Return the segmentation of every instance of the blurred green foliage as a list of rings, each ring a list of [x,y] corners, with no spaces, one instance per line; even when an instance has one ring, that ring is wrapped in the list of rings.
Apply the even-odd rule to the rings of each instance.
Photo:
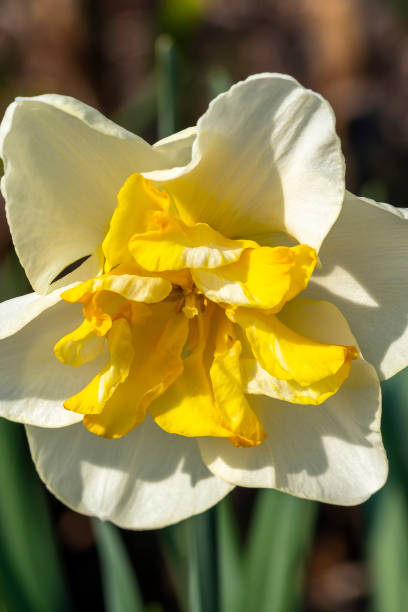
[[[159,536],[167,566],[176,585],[180,605],[183,612],[245,612],[252,609],[261,612],[294,612],[301,609],[304,589],[305,565],[312,542],[318,505],[272,490],[260,490],[258,494],[246,537],[242,537],[231,500],[227,497],[214,508],[207,512],[160,531]]]
[[[407,443],[408,423],[408,371],[404,370],[389,380],[382,383],[383,397],[383,437],[389,460],[390,468],[389,478],[384,488],[379,492],[366,504],[368,524],[367,537],[367,556],[371,573],[372,595],[372,612],[399,612],[405,609],[408,601],[408,447]]]
[[[121,535],[118,529],[110,523],[104,522],[95,519],[92,521],[100,560],[103,587],[106,612],[142,612],[144,609],[142,598],[139,590],[139,586],[130,561]]]
[[[35,474],[34,467],[31,463],[21,426],[1,419],[0,424],[0,600],[7,612],[67,612],[71,609],[69,596],[54,539],[53,525],[50,520],[42,486]]]
[[[401,16],[407,17],[408,15],[408,4],[407,0],[387,0],[391,5],[393,9],[400,13]]]
[[[1,419],[0,424],[0,600],[6,612],[44,612],[67,611],[71,609],[69,596],[54,539],[55,535],[46,504],[43,487],[36,475],[29,454],[25,439],[23,426]],[[14,252],[9,251],[1,261],[0,270],[0,301],[25,293],[30,289],[23,270]]]
[[[166,32],[179,41],[183,41],[187,38],[193,35],[195,30],[198,25],[206,4],[206,0],[160,0],[158,13],[159,17],[159,27],[162,32]]]
[[[19,262],[14,250],[8,250],[1,260],[0,271],[0,302],[23,294],[29,292],[29,284],[26,278],[24,271]]]

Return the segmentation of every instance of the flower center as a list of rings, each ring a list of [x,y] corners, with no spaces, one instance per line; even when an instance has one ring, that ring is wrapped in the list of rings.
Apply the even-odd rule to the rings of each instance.
[[[201,296],[195,287],[191,292],[184,292],[184,304],[182,308],[183,313],[189,320],[197,316],[201,313],[205,312],[207,305],[206,300],[202,294]]]
[[[168,432],[186,436],[210,436],[227,438],[235,445],[251,447],[261,443],[266,435],[251,396],[262,394],[293,403],[318,404],[337,391],[349,374],[351,360],[357,357],[356,348],[322,343],[302,336],[284,323],[288,303],[296,304],[296,296],[306,287],[316,263],[316,252],[305,244],[292,247],[261,247],[255,241],[227,238],[205,223],[195,223],[184,217],[182,207],[166,193],[157,189],[146,179],[137,174],[129,177],[118,195],[118,203],[102,246],[103,268],[100,275],[62,293],[63,300],[83,303],[84,322],[55,345],[55,355],[65,364],[80,366],[108,351],[108,361],[85,388],[64,403],[65,408],[83,414],[84,425],[93,433],[110,438],[121,437],[142,422],[148,411],[158,425]]]

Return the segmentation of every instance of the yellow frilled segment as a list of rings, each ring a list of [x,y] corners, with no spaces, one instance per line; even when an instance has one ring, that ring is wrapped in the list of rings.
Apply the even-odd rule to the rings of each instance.
[[[139,174],[133,174],[128,178],[118,194],[118,203],[111,220],[109,230],[102,245],[102,249],[105,259],[105,271],[109,272],[117,265],[134,265],[134,260],[129,251],[128,246],[129,241],[134,234],[142,233],[157,228],[157,220],[163,213],[168,213],[170,206],[170,199],[167,193],[159,190],[149,181]]]
[[[279,310],[306,287],[316,264],[316,252],[305,244],[292,247],[260,247],[255,241],[227,238],[205,223],[188,223],[177,214],[178,209],[170,195],[158,189],[141,175],[133,174],[125,183],[118,195],[118,204],[102,247],[104,259],[104,274],[66,290],[61,296],[65,301],[83,303],[84,322],[77,329],[63,337],[55,346],[55,355],[62,363],[78,367],[106,352],[106,363],[85,388],[64,402],[65,408],[84,415],[83,423],[92,433],[109,438],[119,438],[142,422],[148,411],[159,426],[168,432],[191,437],[211,436],[228,438],[235,446],[253,447],[261,443],[267,434],[251,404],[251,380],[257,380],[257,392],[264,386],[268,395],[296,403],[320,403],[337,391],[348,375],[351,362],[357,355],[356,348],[318,343],[296,333],[279,320]]]
[[[244,395],[238,358],[240,349],[238,342],[226,337],[233,333],[232,327],[222,310],[211,304],[198,321],[198,341],[193,352],[184,359],[184,371],[171,387],[151,407],[150,412],[159,426],[170,433],[176,433],[191,437],[203,436],[226,437],[232,440],[235,445],[252,446],[259,444],[266,436],[261,424],[249,404]]]
[[[155,399],[161,396],[169,386],[173,384],[183,372],[182,350],[187,338],[188,330],[188,320],[179,312],[174,303],[163,302],[149,308],[148,316],[139,318],[132,327],[132,341],[134,353],[128,377],[112,396],[100,413],[86,416],[84,420],[85,426],[92,432],[104,437],[117,438],[127,433],[137,425],[144,420],[147,410]]]
[[[192,271],[192,277],[197,287],[211,300],[217,303],[279,311],[285,302],[293,298],[306,287],[315,267],[317,258],[315,250],[305,245],[299,245],[295,247],[267,247],[247,248],[237,262],[214,269],[200,269]]]

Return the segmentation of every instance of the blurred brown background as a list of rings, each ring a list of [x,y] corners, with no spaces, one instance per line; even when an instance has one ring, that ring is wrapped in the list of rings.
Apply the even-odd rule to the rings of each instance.
[[[159,34],[165,32],[174,38],[177,50],[177,130],[193,124],[206,107],[213,94],[250,74],[265,71],[288,73],[327,98],[333,105],[347,163],[347,183],[351,190],[402,206],[408,203],[407,163],[408,152],[408,4],[403,0],[148,0],[0,0],[0,116],[16,95],[31,95],[52,92],[74,96],[96,107],[129,129],[138,132],[152,142],[157,138],[156,113],[157,78],[155,44]],[[345,509],[321,506],[317,532],[308,565],[306,609],[312,612],[366,611],[371,588],[366,566],[362,523],[366,510],[361,508]],[[101,603],[92,534],[86,519],[67,510],[53,500],[51,504],[60,546],[68,569],[69,579],[77,609],[100,609]],[[166,580],[153,534],[127,534],[127,541],[147,600],[161,600],[166,610],[177,610],[175,599]],[[235,492],[234,500],[244,534],[253,498],[253,492]],[[0,255],[6,258],[10,242],[3,209],[0,207]]]
[[[131,129],[137,127],[150,141],[155,139],[155,111],[149,100],[154,98],[155,60],[155,40],[160,32],[169,32],[178,44],[181,74],[178,92],[180,110],[178,129],[193,123],[204,110],[213,92],[210,84],[218,80],[225,80],[225,86],[255,72],[274,71],[291,74],[303,84],[323,94],[334,107],[348,165],[348,187],[355,191],[368,190],[374,186],[395,204],[403,205],[406,201],[404,169],[407,161],[408,117],[405,111],[408,100],[408,6],[404,0],[232,0],[227,3],[219,0],[0,0],[0,114],[16,95],[32,95],[49,92],[72,95],[94,106]],[[131,116],[136,105],[139,117]]]

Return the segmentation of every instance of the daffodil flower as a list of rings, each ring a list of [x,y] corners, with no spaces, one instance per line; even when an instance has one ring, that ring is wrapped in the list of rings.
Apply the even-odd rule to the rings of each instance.
[[[169,524],[203,511],[225,496],[235,486],[272,487],[303,497],[342,504],[361,503],[383,484],[388,470],[380,432],[380,379],[389,377],[408,364],[407,294],[408,228],[400,210],[345,193],[343,159],[332,110],[325,100],[284,75],[263,74],[248,78],[214,100],[196,125],[151,146],[73,98],[52,95],[18,99],[9,107],[1,125],[1,152],[5,168],[2,187],[16,251],[35,292],[0,305],[0,416],[25,423],[32,456],[40,476],[55,495],[74,509],[131,528],[150,528]],[[83,262],[73,271],[64,275],[68,265]]]

